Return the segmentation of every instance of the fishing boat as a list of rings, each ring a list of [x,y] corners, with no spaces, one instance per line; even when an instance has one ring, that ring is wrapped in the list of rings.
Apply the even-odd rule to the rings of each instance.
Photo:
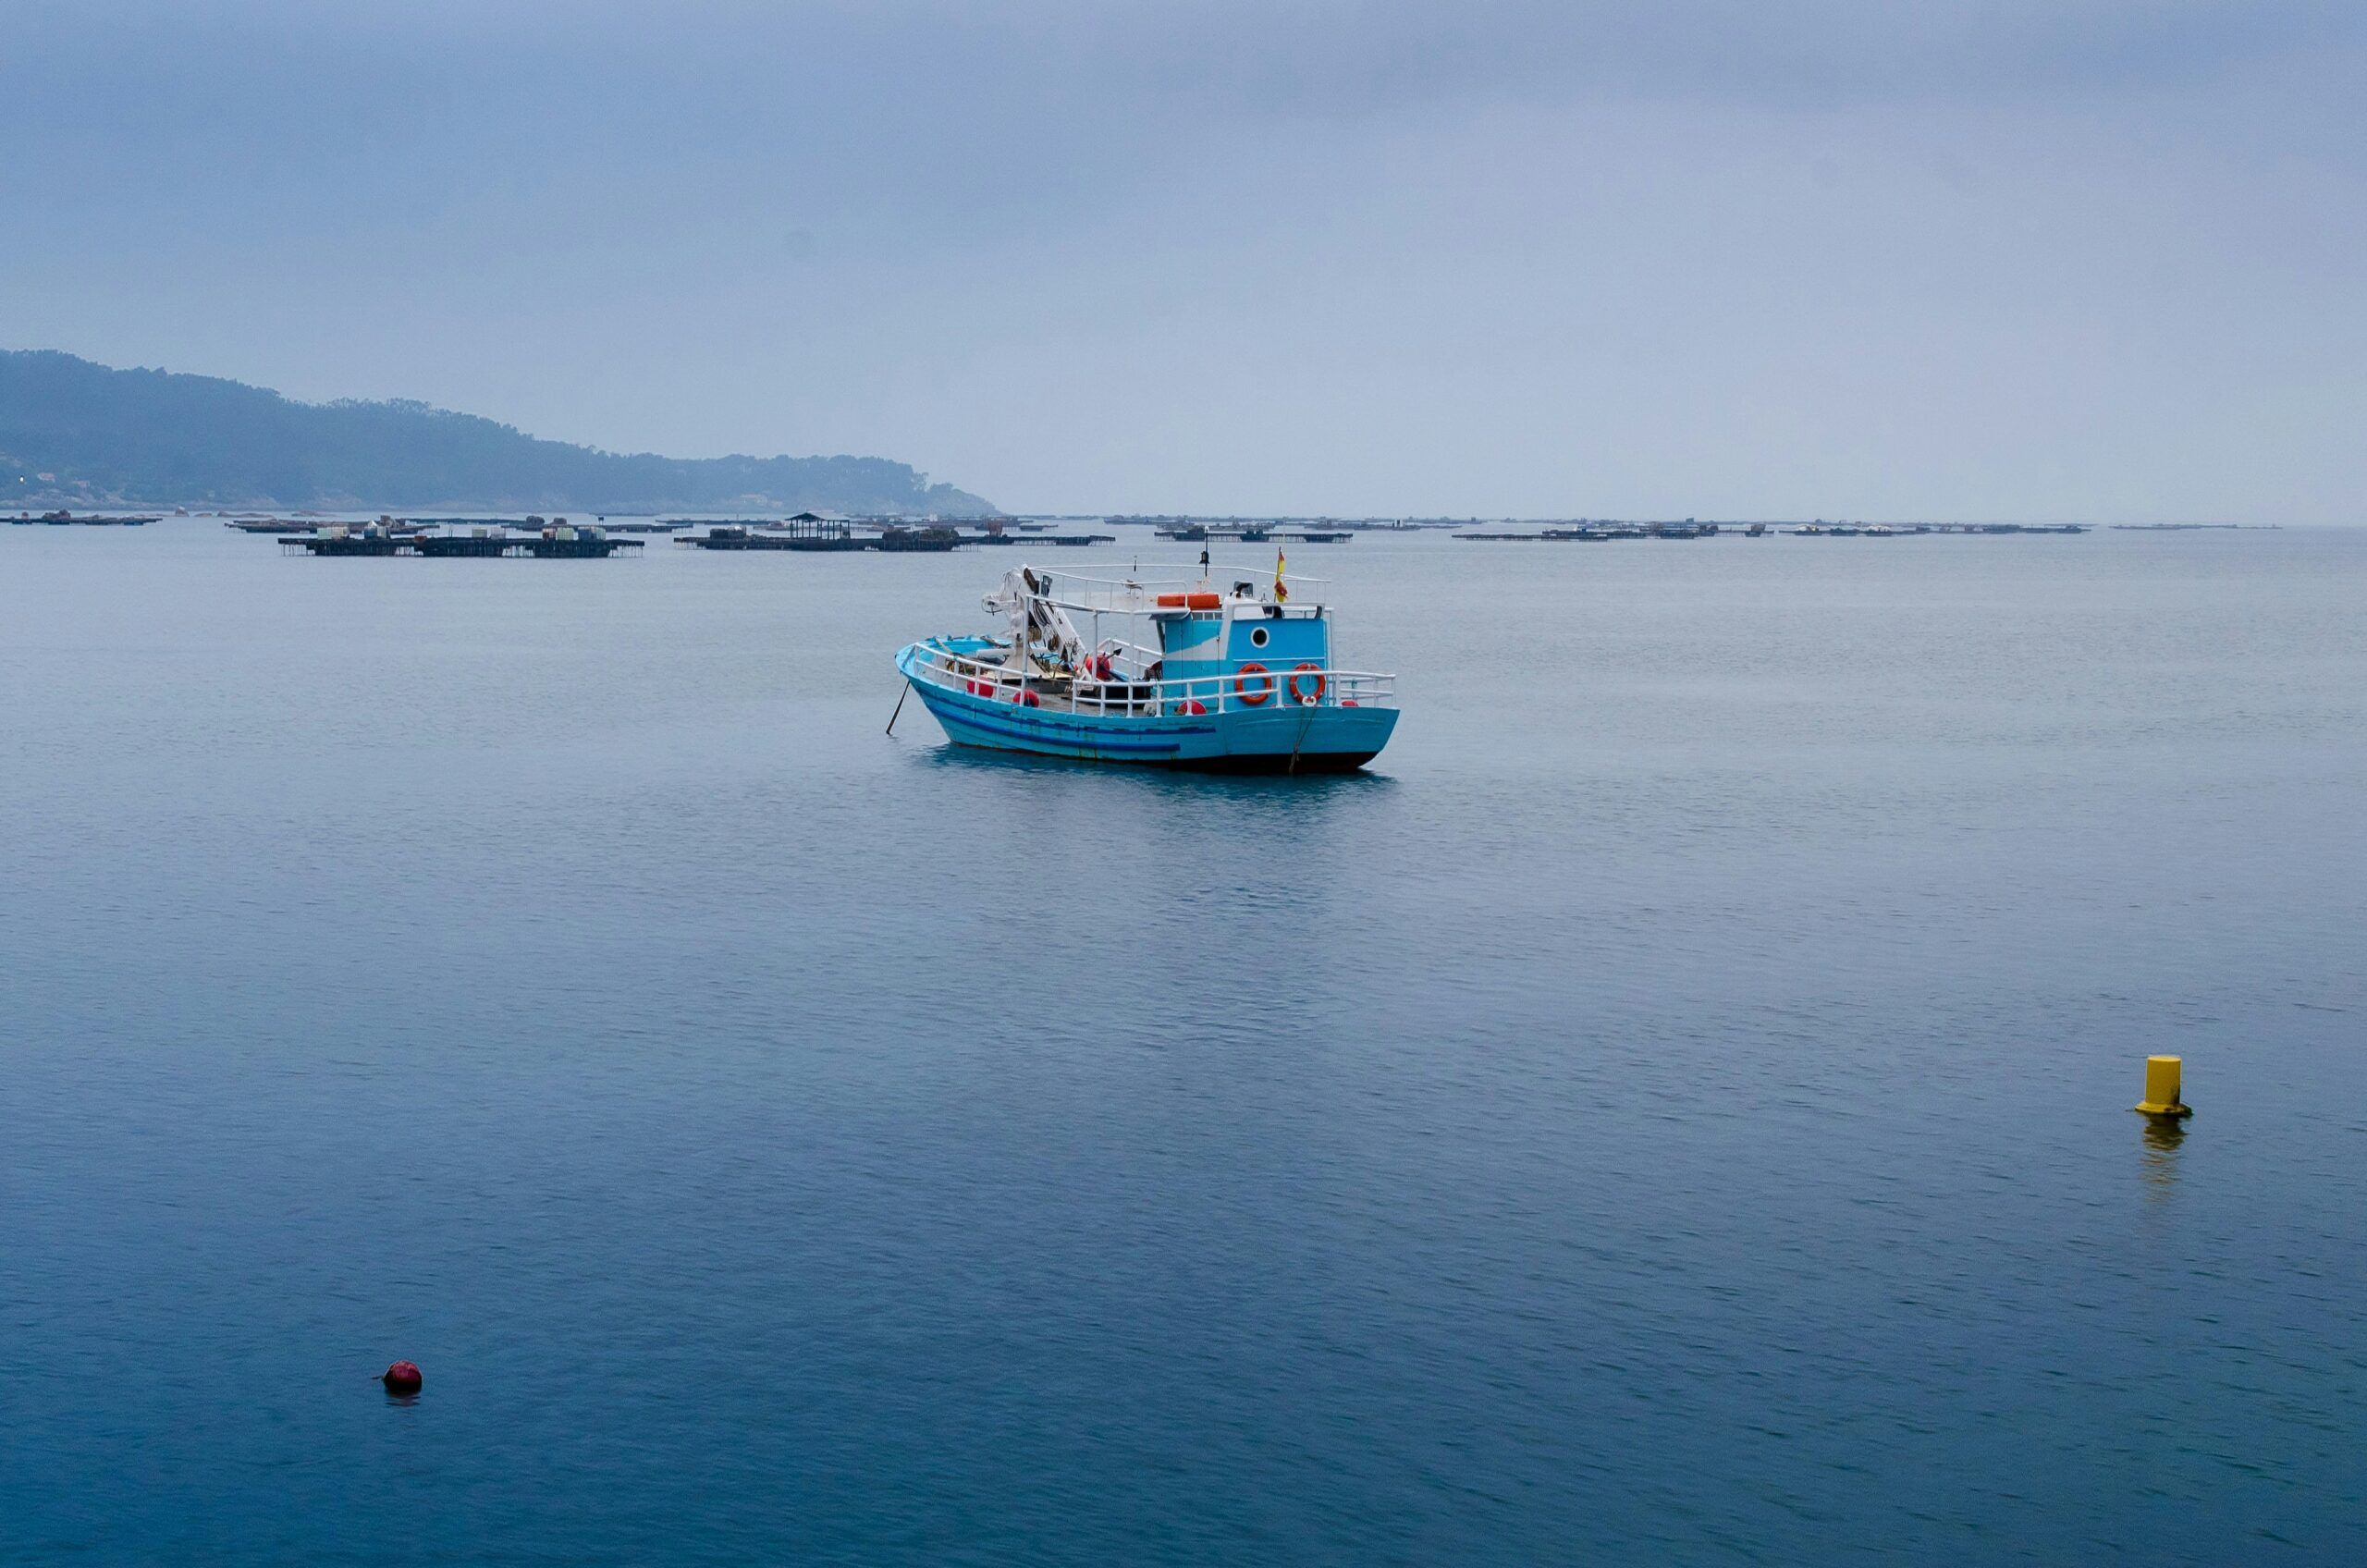
[[[941,636],[909,644],[896,655],[899,670],[953,742],[1081,760],[1225,772],[1343,772],[1364,766],[1385,746],[1397,719],[1393,675],[1341,669],[1334,664],[1331,608],[1301,594],[1321,586],[1312,580],[1285,581],[1280,557],[1272,579],[1208,574],[1205,552],[1199,579],[1110,581],[1018,566],[983,603],[1008,624],[1001,635]]]

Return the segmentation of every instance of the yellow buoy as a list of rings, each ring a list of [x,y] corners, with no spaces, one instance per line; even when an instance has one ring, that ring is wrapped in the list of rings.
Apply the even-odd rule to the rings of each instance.
[[[2175,1056],[2149,1056],[2146,1062],[2145,1098],[2133,1109],[2149,1117],[2175,1119],[2191,1116],[2191,1109],[2180,1102],[2182,1058]]]

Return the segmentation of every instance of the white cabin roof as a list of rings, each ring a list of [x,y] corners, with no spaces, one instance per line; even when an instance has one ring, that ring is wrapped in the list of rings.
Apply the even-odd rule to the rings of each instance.
[[[1273,575],[1270,567],[1255,569],[1211,566],[1205,575],[1100,579],[1024,567],[1019,569],[1029,573],[1038,585],[1034,596],[1069,611],[1156,617],[1195,613],[1185,606],[1159,605],[1160,595],[1216,593],[1228,616],[1248,609],[1264,616],[1275,603],[1271,595]],[[1309,593],[1304,605],[1297,598],[1302,590],[1320,590],[1325,581],[1285,571],[1282,580],[1293,594],[1284,610],[1312,613],[1320,609],[1319,594]],[[1233,592],[1240,583],[1251,587],[1247,594]]]

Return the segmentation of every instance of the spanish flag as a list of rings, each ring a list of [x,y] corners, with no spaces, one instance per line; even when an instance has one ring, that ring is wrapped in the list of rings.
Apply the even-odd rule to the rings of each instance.
[[[1289,592],[1283,581],[1283,574],[1285,567],[1285,557],[1283,552],[1278,548],[1273,594],[1275,602],[1279,604],[1287,602]]]

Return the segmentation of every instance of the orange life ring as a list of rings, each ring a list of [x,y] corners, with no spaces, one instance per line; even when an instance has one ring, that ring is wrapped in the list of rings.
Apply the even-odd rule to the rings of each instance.
[[[1295,667],[1285,683],[1290,695],[1302,705],[1315,705],[1320,703],[1326,692],[1326,678],[1320,667],[1312,663],[1303,662]],[[1314,691],[1311,696],[1302,693],[1299,683],[1308,673],[1314,677]]]
[[[1272,695],[1275,684],[1273,678],[1263,664],[1252,662],[1242,664],[1237,671],[1234,686],[1235,695],[1246,705],[1260,705]],[[1249,688],[1249,678],[1253,673],[1260,678],[1254,694]]]

